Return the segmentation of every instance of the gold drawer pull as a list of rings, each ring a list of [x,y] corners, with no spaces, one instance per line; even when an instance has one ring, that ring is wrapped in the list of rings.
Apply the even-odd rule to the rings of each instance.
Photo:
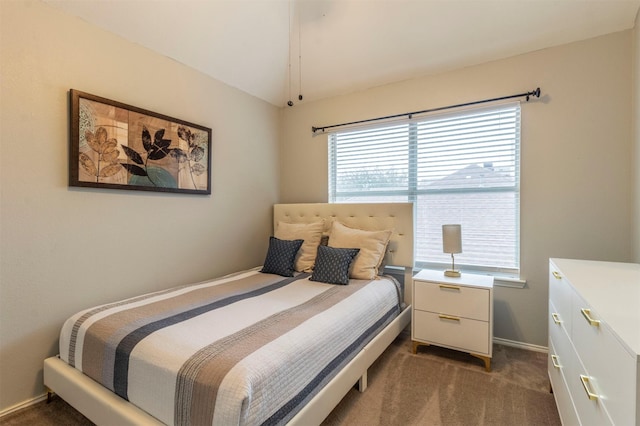
[[[555,278],[558,279],[562,279],[562,277],[557,271],[553,271],[552,273]]]
[[[450,320],[455,321],[460,321],[460,318],[458,317],[442,314],[439,314],[439,318],[442,319]]]
[[[593,319],[590,315],[591,314],[590,309],[582,308],[584,309],[581,309],[582,314],[592,327],[593,326],[598,327],[600,324],[600,320]]]
[[[552,313],[551,315],[553,320],[555,324],[560,325],[562,322],[559,317],[557,313]]]
[[[551,355],[551,357],[552,363],[554,367],[559,369],[561,366],[558,362],[558,356],[556,355]]]
[[[439,287],[442,289],[445,289],[458,290],[459,292],[460,288],[461,287],[453,285],[440,284]]]
[[[590,390],[590,379],[588,376],[580,375],[580,379],[584,388],[584,389],[588,396],[590,400],[597,400],[600,396],[594,393]]]

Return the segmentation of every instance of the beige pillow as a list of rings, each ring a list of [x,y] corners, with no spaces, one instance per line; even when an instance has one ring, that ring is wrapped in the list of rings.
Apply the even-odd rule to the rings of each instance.
[[[367,231],[348,227],[339,222],[335,221],[332,226],[328,243],[329,247],[344,248],[358,248],[361,250],[355,258],[350,271],[350,277],[358,279],[375,279],[378,274],[378,270],[384,258],[387,246],[392,232],[391,230],[373,231]]]
[[[324,227],[323,222],[303,223],[289,223],[280,221],[275,232],[275,237],[284,240],[289,240],[302,239],[304,241],[297,255],[295,263],[295,270],[299,272],[310,272],[312,271],[317,253],[317,248],[321,240]]]

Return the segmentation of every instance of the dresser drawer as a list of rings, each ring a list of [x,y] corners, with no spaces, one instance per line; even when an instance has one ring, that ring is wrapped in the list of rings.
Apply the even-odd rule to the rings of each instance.
[[[469,287],[461,285],[449,284],[433,282],[414,281],[414,309],[424,311],[429,311],[433,313],[444,313],[455,316],[485,321],[489,321],[490,294],[488,289]]]
[[[579,354],[585,370],[584,374],[589,376],[590,380],[598,394],[600,401],[611,415],[613,423],[621,425],[635,424],[636,380],[635,370],[636,366],[634,358],[615,337],[605,321],[577,294],[574,297],[572,342]]]
[[[549,300],[554,304],[555,308],[554,312],[563,323],[563,326],[568,333],[571,333],[572,301],[573,290],[562,274],[554,264],[550,262],[549,271]]]
[[[574,399],[577,392],[584,393],[580,388],[579,375],[584,372],[580,368],[580,363],[579,358],[572,344],[570,338],[562,327],[552,323],[549,329],[549,343],[553,348],[554,353],[556,356],[556,361],[560,366],[561,373],[567,387]]]
[[[566,315],[560,313],[560,310],[556,307],[554,302],[551,299],[549,302],[549,331],[550,335],[557,332],[561,332],[567,335],[567,339],[570,339],[571,330],[566,327],[569,323],[570,325],[571,314],[570,310]],[[564,319],[568,319],[568,321]]]
[[[417,341],[422,341],[459,350],[481,354],[490,354],[489,349],[489,322],[481,321],[450,315],[442,315],[436,313],[414,310],[413,339]]]
[[[557,356],[563,359],[562,365],[565,372],[564,374],[565,378],[568,374],[567,369],[571,363],[568,361],[574,361],[574,357],[577,361],[577,356],[573,347],[569,336],[566,331],[562,326],[562,323],[558,324],[551,320],[550,319],[549,330],[549,341],[553,342],[555,353]],[[550,310],[553,310],[553,304],[550,302]]]
[[[612,424],[604,405],[603,400],[594,400],[590,399],[586,391],[585,386],[582,381],[581,376],[588,376],[587,372],[567,335],[560,328],[552,329],[550,331],[550,343],[557,357],[556,361],[560,366],[563,379],[570,394],[572,401],[579,418],[579,424],[584,425],[603,426]],[[597,384],[590,380],[586,385],[590,391],[598,393],[599,391]],[[551,369],[555,368],[552,364],[549,368],[550,378],[552,375]],[[563,416],[571,417],[572,414],[563,414]],[[558,405],[560,412],[562,408]]]
[[[605,407],[605,402],[603,398],[593,399],[589,397],[588,390],[593,393],[602,395],[597,382],[590,377],[579,358],[577,362],[566,378],[570,391],[573,396],[573,401],[579,416],[580,423],[584,426],[603,426],[614,425]],[[585,377],[590,381],[583,383]]]
[[[553,391],[554,397],[561,419],[563,426],[579,425],[578,416],[569,392],[564,374],[565,370],[565,360],[557,352],[551,338],[549,340],[548,365],[548,372]]]

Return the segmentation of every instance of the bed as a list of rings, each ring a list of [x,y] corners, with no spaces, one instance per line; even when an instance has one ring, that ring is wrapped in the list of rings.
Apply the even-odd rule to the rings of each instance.
[[[413,208],[411,203],[386,203],[382,204],[276,204],[273,211],[274,231],[264,265],[201,283],[169,289],[81,311],[67,320],[61,332],[59,355],[44,361],[44,385],[97,424],[320,424],[355,383],[362,392],[366,389],[367,369],[410,322],[410,290],[413,259]],[[377,276],[386,266],[404,275],[404,287],[390,276]],[[374,258],[365,261],[373,248],[383,250],[384,265]],[[282,262],[284,252],[295,254],[295,268]],[[346,261],[350,276],[343,276]]]

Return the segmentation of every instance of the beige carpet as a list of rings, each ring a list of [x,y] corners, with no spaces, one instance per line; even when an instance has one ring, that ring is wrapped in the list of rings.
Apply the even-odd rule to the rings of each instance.
[[[492,372],[485,372],[482,361],[466,354],[435,347],[421,347],[416,355],[410,353],[410,335],[404,331],[370,369],[368,378],[369,388],[362,394],[353,388],[325,421],[323,426],[344,425],[390,426],[399,425],[533,425],[561,425],[553,397],[550,391],[546,371],[546,354],[538,353],[494,344],[494,356],[492,362]],[[43,425],[92,425],[89,421],[60,399],[56,397],[51,404],[42,403],[0,419],[0,425],[10,426]]]
[[[403,333],[369,370],[369,387],[364,394],[352,389],[322,425],[520,425],[561,425],[553,396],[549,391],[549,384],[546,371],[547,359],[545,354],[495,344],[491,372],[485,372],[483,361],[462,353],[432,346],[419,348],[417,355],[410,353],[410,333]]]

